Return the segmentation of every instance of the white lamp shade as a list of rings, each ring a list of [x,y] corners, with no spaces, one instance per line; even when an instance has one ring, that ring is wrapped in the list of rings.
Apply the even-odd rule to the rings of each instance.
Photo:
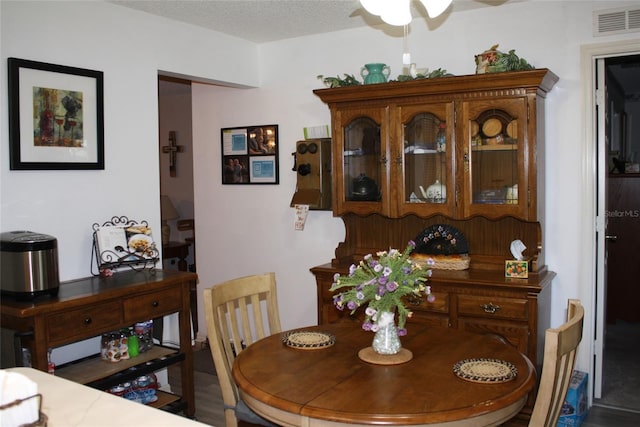
[[[392,0],[394,1],[387,2],[387,6],[385,10],[381,15],[382,20],[387,23],[391,25],[397,26],[401,26],[406,25],[410,23],[412,19],[410,9],[410,0]]]
[[[179,215],[177,211],[170,198],[165,195],[161,195],[161,219],[165,221],[179,218]]]
[[[452,2],[452,0],[420,0],[424,6],[430,18],[434,18],[438,16],[444,12],[448,8]]]

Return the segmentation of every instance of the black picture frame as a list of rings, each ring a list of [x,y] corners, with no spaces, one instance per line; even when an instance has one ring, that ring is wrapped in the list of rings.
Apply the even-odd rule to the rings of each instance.
[[[267,184],[279,184],[278,124],[258,125],[225,128],[221,128],[222,184],[228,185]]]
[[[8,58],[9,130],[10,170],[104,170],[104,136],[103,73],[98,71],[15,58]]]

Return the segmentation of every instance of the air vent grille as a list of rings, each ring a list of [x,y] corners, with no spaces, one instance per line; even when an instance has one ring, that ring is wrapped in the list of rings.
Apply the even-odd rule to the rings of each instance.
[[[630,10],[628,13],[628,24],[630,29],[640,30],[640,9],[636,9],[634,10]]]
[[[594,36],[608,35],[625,33],[640,32],[640,8],[631,9],[627,8],[622,9],[614,9],[594,11],[594,18],[593,22],[594,26],[593,30]]]

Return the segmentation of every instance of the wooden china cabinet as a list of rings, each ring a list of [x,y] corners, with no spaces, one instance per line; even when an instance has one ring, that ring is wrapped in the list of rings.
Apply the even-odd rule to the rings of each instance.
[[[333,305],[330,289],[335,273],[346,274],[349,266],[367,254],[392,247],[401,249],[428,227],[444,225],[462,233],[468,242],[470,265],[467,270],[435,270],[430,282],[436,301],[414,301],[414,316],[409,320],[471,331],[498,334],[522,351],[539,367],[542,360],[544,332],[550,325],[550,286],[555,274],[546,269],[542,241],[544,218],[544,104],[546,95],[559,78],[546,68],[524,71],[449,77],[315,90],[315,94],[330,107],[332,121],[333,213],[344,221],[346,232],[345,241],[338,243],[333,261],[310,269],[317,276],[318,324],[346,319],[349,313],[339,312]],[[517,238],[528,248],[523,253],[529,261],[529,277],[525,279],[505,278],[505,260],[513,259],[509,245]],[[533,395],[521,418],[526,421],[533,405]]]

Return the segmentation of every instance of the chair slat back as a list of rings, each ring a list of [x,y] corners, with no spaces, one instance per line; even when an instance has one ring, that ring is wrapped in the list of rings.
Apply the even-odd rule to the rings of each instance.
[[[281,331],[276,289],[275,273],[271,272],[258,275],[248,276],[227,281],[204,290],[204,300],[208,339],[225,406],[225,419],[228,426],[235,426],[237,422],[233,410],[239,398],[239,394],[231,373],[235,357],[247,346],[262,338]]]
[[[568,304],[567,319],[566,323],[555,329],[551,328],[546,330],[542,373],[539,382],[539,388],[529,427],[556,427],[570,382],[573,370],[577,348],[581,341],[584,315],[584,309],[580,301],[571,299]]]

